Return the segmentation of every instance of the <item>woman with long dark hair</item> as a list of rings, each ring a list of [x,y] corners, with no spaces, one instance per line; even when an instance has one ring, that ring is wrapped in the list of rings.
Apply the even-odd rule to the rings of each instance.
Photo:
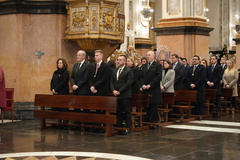
[[[65,59],[63,58],[59,58],[56,63],[57,63],[57,69],[53,74],[50,85],[51,92],[55,95],[68,95],[69,93],[69,78],[68,65]],[[66,108],[53,108],[54,111],[68,111],[68,109]],[[67,123],[67,121],[59,120],[59,126],[61,129],[61,123]]]

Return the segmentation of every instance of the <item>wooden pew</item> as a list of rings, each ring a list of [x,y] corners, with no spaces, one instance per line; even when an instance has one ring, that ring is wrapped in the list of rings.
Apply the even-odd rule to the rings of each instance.
[[[238,87],[238,97],[236,97],[236,107],[235,112],[239,112],[240,110],[240,87]]]
[[[230,102],[232,101],[228,101],[230,100],[228,99],[232,97],[233,88],[222,88],[221,95],[221,100],[220,98],[221,106],[221,114],[226,115],[227,113],[227,105],[232,103]]]
[[[132,122],[131,131],[137,131],[144,130],[148,129],[148,126],[143,126],[143,115],[146,115],[146,112],[143,112],[143,109],[148,107],[149,105],[149,100],[151,96],[152,95],[140,94],[133,94],[131,100],[131,104],[132,110],[131,114]]]
[[[240,111],[240,86],[238,86],[238,96],[236,98],[236,104],[235,113]]]
[[[159,106],[161,107],[159,109],[158,107],[159,121],[159,126],[164,126],[173,124],[173,122],[169,122],[168,115],[171,110],[172,112],[172,109],[169,109],[169,105],[173,105],[175,101],[175,93],[169,93],[163,92],[162,94],[162,98],[163,104]],[[161,115],[163,115],[163,121],[161,116]]]
[[[112,136],[117,134],[112,127],[116,122],[116,115],[111,115],[110,112],[115,111],[116,113],[117,103],[117,97],[103,96],[87,96],[65,95],[52,95],[36,94],[34,104],[36,106],[41,106],[41,110],[34,110],[34,118],[41,118],[41,129],[47,128],[47,124],[58,124],[58,122],[51,122],[47,119],[58,120],[65,120],[83,122],[105,124],[104,126],[96,125],[92,125],[77,124],[69,123],[64,125],[84,127],[105,128],[106,130],[105,136]],[[75,109],[84,110],[82,109],[89,110],[98,110],[105,111],[105,114],[88,113],[78,112],[68,111],[70,112],[56,111],[46,109],[46,107],[64,108],[68,108],[70,110],[77,110]]]
[[[212,103],[211,102],[211,101],[215,101],[216,99],[216,97],[217,89],[205,89],[205,101],[204,105],[206,108],[205,114],[204,117],[211,117],[210,108],[210,106],[214,106],[216,104]]]
[[[196,97],[197,91],[193,90],[176,90],[175,93],[175,101],[182,102],[184,103],[182,104],[176,105],[172,105],[172,108],[178,108],[180,112],[179,117],[180,115],[180,119],[175,120],[175,121],[186,122],[191,121],[196,119],[194,118],[192,118],[191,115],[191,109],[195,107],[191,105],[191,103],[196,102]]]

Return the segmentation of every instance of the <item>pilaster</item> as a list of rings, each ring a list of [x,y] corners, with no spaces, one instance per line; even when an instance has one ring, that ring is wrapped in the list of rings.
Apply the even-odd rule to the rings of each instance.
[[[190,60],[193,55],[198,55],[203,58],[209,58],[209,33],[214,29],[209,27],[206,16],[205,11],[205,0],[197,0],[193,1],[189,0],[162,0],[162,14],[163,16],[156,25],[154,29],[156,33],[156,37],[157,49],[161,48],[161,46],[166,46],[171,55],[175,53],[182,57],[185,57]]]

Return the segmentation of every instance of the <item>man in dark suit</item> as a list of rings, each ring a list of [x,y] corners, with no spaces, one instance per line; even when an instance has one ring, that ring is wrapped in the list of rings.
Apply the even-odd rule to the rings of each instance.
[[[183,58],[182,62],[184,66],[184,74],[182,82],[182,89],[187,89],[188,87],[188,86],[185,79],[186,79],[186,77],[188,70],[190,67],[188,63],[187,64],[187,59],[185,58]]]
[[[90,91],[89,86],[89,78],[91,65],[86,61],[86,52],[82,50],[81,50],[77,52],[77,59],[78,63],[74,64],[72,72],[72,76],[71,76],[70,80],[72,87],[74,96],[75,95],[89,95]]]
[[[158,113],[157,109],[158,105],[162,103],[162,100],[160,88],[160,82],[162,78],[162,68],[161,64],[157,63],[155,60],[155,55],[153,51],[148,51],[147,54],[147,59],[148,63],[144,64],[142,68],[142,72],[140,80],[140,86],[141,86],[140,90],[142,90],[144,94],[149,94],[153,96],[150,99],[149,106],[147,110],[147,114],[146,121],[153,122],[155,123],[158,122]],[[156,129],[157,126],[154,125],[152,129]]]
[[[193,110],[193,114],[203,115],[203,110],[205,98],[205,86],[206,74],[206,70],[204,66],[200,64],[200,60],[199,56],[195,55],[192,59],[192,64],[193,64],[189,69],[186,77],[186,81],[189,87],[189,89],[198,91],[197,94],[197,100],[195,108]],[[202,117],[199,117],[199,120],[202,120]]]
[[[102,59],[103,58],[103,54],[102,50],[96,50],[95,53],[95,57],[94,57],[96,62],[92,68],[91,70],[90,85],[91,95],[96,96],[107,96],[107,95],[109,91],[109,87],[110,73],[110,69],[109,65],[103,62]]]
[[[220,107],[220,102],[221,90],[221,86],[220,82],[222,78],[222,67],[218,64],[217,63],[217,59],[216,55],[212,55],[210,59],[210,63],[212,64],[206,67],[206,88],[211,89],[217,89],[216,100],[215,99],[216,112],[217,112],[215,116],[218,117],[219,117]]]
[[[227,62],[227,58],[224,56],[225,57],[221,57],[220,62],[220,63],[222,70],[222,77],[224,73],[224,72],[227,67],[226,60]],[[222,78],[220,82],[220,83],[223,88],[223,83]]]
[[[227,67],[226,63],[227,59],[226,57],[221,57],[220,64],[223,70],[224,68],[224,71]]]
[[[77,53],[77,59],[78,63],[74,64],[71,77],[70,80],[72,87],[74,96],[75,95],[89,95],[90,91],[89,86],[89,82],[91,65],[86,61],[86,52],[83,50],[79,50]],[[81,129],[77,127],[72,127],[72,129],[77,130]],[[80,110],[79,109],[75,109],[74,112],[80,112]],[[85,110],[82,112],[90,112],[89,110]],[[78,124],[81,122],[75,122],[74,123]]]
[[[125,66],[127,58],[123,55],[120,55],[117,59],[117,64],[118,68],[114,69],[113,72],[110,83],[110,87],[112,92],[114,96],[117,96],[121,98],[118,100],[117,111],[117,127],[125,127],[130,128],[131,126],[131,115],[130,100],[132,95],[131,86],[132,85],[134,76],[132,70],[129,68]],[[129,134],[131,130],[127,130],[122,133],[123,134]],[[123,122],[124,118],[126,122],[126,126],[123,126]]]
[[[177,54],[173,54],[171,57],[172,65],[175,72],[174,90],[181,90],[182,88],[182,83],[184,75],[184,71],[185,71],[184,65],[180,62],[179,61],[179,56]]]

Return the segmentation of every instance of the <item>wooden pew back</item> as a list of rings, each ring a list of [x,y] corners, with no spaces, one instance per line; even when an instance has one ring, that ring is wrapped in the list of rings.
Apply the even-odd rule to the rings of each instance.
[[[105,136],[111,136],[116,134],[112,129],[112,125],[116,123],[116,115],[111,115],[110,112],[116,112],[118,97],[92,96],[86,96],[66,95],[50,95],[36,94],[35,99],[34,106],[41,106],[41,110],[34,110],[34,118],[41,118],[41,129],[47,128],[46,124],[56,124],[56,122],[52,122],[48,121],[46,123],[46,119],[65,120],[75,121],[80,122],[84,122],[97,123],[104,124],[103,128],[107,129],[106,130]],[[72,109],[69,111],[58,111],[48,110],[44,107],[65,108]],[[102,126],[97,125],[93,125],[77,124],[69,123],[65,125],[73,125],[87,127],[102,128]],[[105,114],[99,114],[95,112],[94,113],[90,112],[92,110],[98,110],[105,111]],[[84,110],[88,110],[85,113]],[[72,111],[77,110],[77,112]]]
[[[188,102],[196,102],[196,97],[197,91],[193,90],[176,90],[175,93],[175,101]]]
[[[131,100],[131,106],[141,107],[145,108],[149,106],[149,103],[150,95],[142,94],[133,94]]]
[[[37,106],[53,107],[62,108],[84,109],[100,110],[115,111],[116,111],[117,98],[116,97],[104,96],[86,96],[66,95],[52,95],[36,94],[35,97],[34,105]]]
[[[208,100],[215,100],[216,98],[217,89],[205,89],[205,99]]]
[[[221,97],[227,98],[231,98],[232,96],[233,88],[222,88],[221,95]]]
[[[169,93],[163,92],[162,94],[162,98],[163,104],[168,104],[169,105],[170,104],[174,104],[175,100],[175,93]]]

